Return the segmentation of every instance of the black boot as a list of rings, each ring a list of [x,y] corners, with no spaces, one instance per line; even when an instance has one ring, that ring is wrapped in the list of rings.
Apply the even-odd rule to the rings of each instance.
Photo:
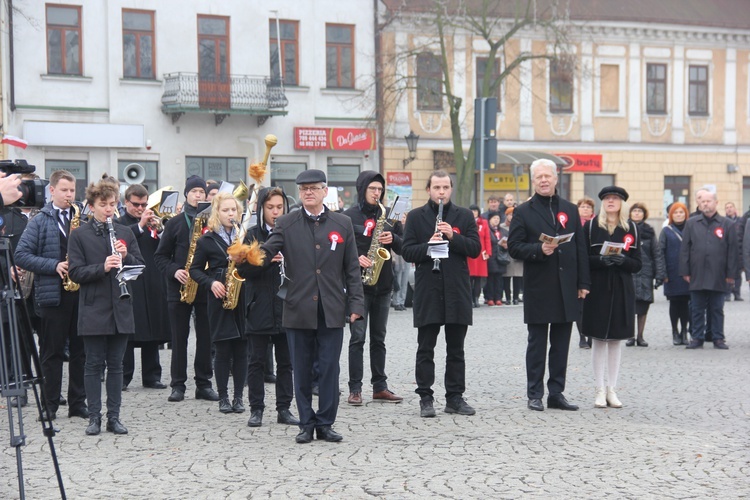
[[[676,328],[672,330],[673,340],[673,345],[678,346],[678,345],[682,345],[682,337],[681,335]]]
[[[681,344],[684,345],[688,345],[689,343],[688,334],[686,329],[683,329],[680,333]]]

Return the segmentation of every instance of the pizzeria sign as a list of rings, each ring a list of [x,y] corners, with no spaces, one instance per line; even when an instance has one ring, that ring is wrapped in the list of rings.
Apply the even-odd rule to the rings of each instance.
[[[375,138],[376,134],[374,129],[360,128],[327,128],[305,127],[294,127],[294,146],[295,150],[374,150],[376,146]]]

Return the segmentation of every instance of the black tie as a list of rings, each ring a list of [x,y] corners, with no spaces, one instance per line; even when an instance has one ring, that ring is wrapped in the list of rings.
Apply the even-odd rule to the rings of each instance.
[[[65,230],[66,235],[69,234],[70,225],[70,221],[68,217],[68,211],[66,210],[61,210],[60,212],[61,214],[63,223]]]

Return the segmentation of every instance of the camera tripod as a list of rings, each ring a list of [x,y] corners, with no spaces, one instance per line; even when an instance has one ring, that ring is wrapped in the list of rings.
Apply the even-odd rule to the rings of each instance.
[[[14,265],[11,241],[6,237],[0,237],[0,312],[2,316],[0,323],[0,396],[7,398],[10,445],[16,449],[16,460],[20,499],[25,499],[22,457],[22,448],[26,443],[21,399],[26,396],[28,389],[33,392],[43,431],[43,435],[47,437],[50,452],[57,478],[61,499],[66,499],[64,487],[53,440],[56,431],[46,409],[40,359],[35,345],[30,321],[25,301],[13,278]]]

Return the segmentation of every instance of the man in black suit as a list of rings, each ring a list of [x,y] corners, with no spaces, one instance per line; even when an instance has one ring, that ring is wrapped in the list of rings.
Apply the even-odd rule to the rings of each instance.
[[[300,432],[296,437],[296,443],[311,443],[314,430],[318,438],[335,443],[344,438],[332,429],[337,413],[339,401],[339,361],[343,340],[343,329],[347,315],[351,323],[364,315],[364,298],[358,256],[351,219],[345,215],[330,211],[322,204],[328,192],[325,173],[319,170],[306,170],[296,178],[303,209],[279,217],[272,232],[262,248],[265,253],[265,265],[270,266],[275,255],[282,252],[288,278],[282,325],[286,329],[293,367],[295,396],[300,417]],[[312,377],[313,363],[317,360],[319,370],[319,408],[317,412],[312,409]]]
[[[414,296],[414,326],[418,328],[418,347],[415,366],[416,392],[420,397],[420,416],[426,418],[435,417],[432,386],[435,378],[434,350],[441,327],[445,325],[446,357],[445,380],[446,400],[445,413],[472,415],[476,412],[463,398],[465,390],[465,370],[464,343],[467,331],[473,320],[473,300],[466,258],[476,258],[482,251],[476,223],[472,212],[451,202],[453,182],[446,171],[438,170],[431,173],[426,187],[430,198],[425,205],[411,211],[406,221],[402,253],[405,261],[416,264]],[[448,241],[449,256],[439,261],[439,272],[433,272],[434,260],[428,253],[429,242],[437,242],[442,240]],[[441,199],[443,203],[442,223],[436,224]]]
[[[579,316],[578,298],[586,298],[590,288],[588,256],[577,207],[556,194],[557,170],[553,162],[542,159],[531,164],[530,171],[535,193],[529,201],[520,205],[515,209],[508,240],[508,249],[511,257],[524,261],[524,319],[528,329],[528,343],[526,357],[528,409],[543,411],[544,378],[548,333],[550,346],[547,408],[577,411],[577,406],[569,403],[564,395],[568,353],[572,324]],[[553,236],[574,234],[571,241],[559,245],[553,242],[540,242],[541,234]]]
[[[179,402],[184,400],[187,379],[188,345],[191,315],[195,311],[195,325],[196,345],[194,365],[196,390],[194,398],[217,402],[220,396],[213,390],[211,380],[213,374],[211,358],[211,342],[207,311],[206,290],[199,286],[194,302],[188,303],[180,302],[180,287],[188,282],[189,276],[186,266],[194,223],[196,219],[198,203],[205,199],[207,187],[203,179],[194,175],[187,178],[184,193],[186,200],[183,211],[167,223],[161,237],[154,259],[158,267],[165,273],[167,280],[167,294],[169,321],[172,333],[171,383],[172,391],[168,398],[169,402]]]
[[[167,387],[161,380],[162,369],[159,357],[159,345],[171,341],[168,319],[164,313],[168,308],[165,294],[164,277],[158,268],[154,259],[154,255],[158,247],[161,234],[153,226],[153,222],[156,218],[154,212],[148,208],[148,192],[142,184],[135,184],[128,187],[125,193],[126,214],[119,218],[118,222],[128,226],[134,234],[146,266],[142,275],[129,285],[133,288],[133,298],[134,310],[140,311],[135,317],[135,334],[129,341],[125,354],[123,387],[127,388],[134,375],[135,363],[134,348],[140,348],[142,377],[142,383],[145,388],[163,389]]]

